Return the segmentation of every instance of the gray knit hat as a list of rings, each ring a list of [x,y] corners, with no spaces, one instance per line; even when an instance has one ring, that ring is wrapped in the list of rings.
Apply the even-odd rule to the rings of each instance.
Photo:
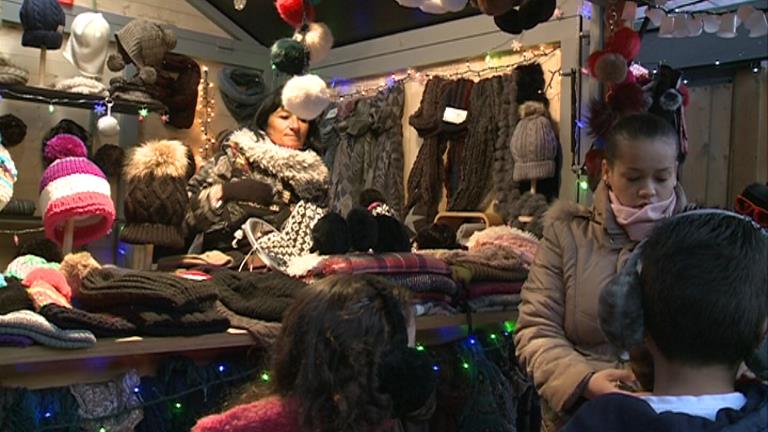
[[[164,29],[157,24],[144,20],[136,19],[131,21],[116,33],[115,37],[119,43],[131,59],[138,67],[153,66],[157,66],[161,65],[165,54],[176,46],[176,36],[172,31]]]
[[[26,85],[30,77],[28,71],[15,64],[4,54],[0,54],[0,84],[17,85]]]
[[[513,177],[514,181],[518,181],[549,178],[554,176],[556,167],[555,161],[558,151],[559,143],[555,135],[547,109],[541,102],[526,102],[519,107],[521,119],[518,123],[513,134],[510,145],[515,164]]]

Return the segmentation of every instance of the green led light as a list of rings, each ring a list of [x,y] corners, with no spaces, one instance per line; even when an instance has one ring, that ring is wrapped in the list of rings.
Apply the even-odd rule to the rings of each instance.
[[[107,432],[108,430],[107,428],[102,426],[99,430],[98,432]]]
[[[176,403],[175,403],[174,407],[176,408],[174,409],[180,410],[182,408],[182,404],[178,402]]]
[[[269,382],[271,378],[269,374],[270,373],[265,372],[263,373],[262,373],[260,377],[262,381],[267,382]]]
[[[420,352],[421,352],[425,351],[425,347],[423,345],[419,344],[417,344],[415,349]]]
[[[514,333],[516,328],[516,323],[511,321],[505,321],[503,325],[504,325],[505,331],[509,332],[510,333]]]
[[[469,369],[470,365],[466,362],[464,362],[463,361],[462,366],[464,369]]]
[[[49,104],[48,108],[48,112],[51,114],[53,114],[55,110],[55,108],[53,104]]]
[[[579,180],[579,185],[580,189],[585,191],[589,189],[589,185],[587,181],[585,180],[581,180],[580,182]]]
[[[495,341],[497,339],[497,335],[495,333],[490,335],[490,339]]]

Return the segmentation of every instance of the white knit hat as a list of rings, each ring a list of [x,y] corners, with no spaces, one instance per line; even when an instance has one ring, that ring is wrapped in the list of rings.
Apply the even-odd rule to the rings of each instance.
[[[76,66],[83,75],[96,78],[101,76],[106,60],[111,32],[110,26],[101,13],[89,12],[83,12],[75,17],[71,26],[71,32],[63,51],[64,57],[71,63]]]
[[[0,143],[0,210],[2,210],[9,202],[13,194],[14,183],[17,179],[17,171],[14,163],[7,149]]]

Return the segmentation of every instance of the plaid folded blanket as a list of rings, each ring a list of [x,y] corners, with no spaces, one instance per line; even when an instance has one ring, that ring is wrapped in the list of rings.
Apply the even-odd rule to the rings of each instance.
[[[320,275],[373,273],[382,275],[389,274],[416,273],[427,273],[451,276],[451,269],[445,262],[429,256],[411,253],[385,253],[383,254],[351,254],[332,256],[324,260],[312,270],[312,274],[316,276]]]
[[[384,274],[380,276],[391,281],[396,284],[407,288],[416,293],[425,292],[435,292],[445,294],[451,296],[455,296],[458,291],[458,285],[454,280],[447,276],[434,274]]]

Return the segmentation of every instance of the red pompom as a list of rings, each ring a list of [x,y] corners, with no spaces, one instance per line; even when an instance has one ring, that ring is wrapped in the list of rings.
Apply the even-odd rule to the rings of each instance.
[[[600,59],[606,52],[599,50],[594,52],[588,57],[587,64],[588,69],[591,76],[596,76],[596,67],[597,63]]]
[[[294,28],[298,28],[303,24],[304,18],[304,0],[276,0],[275,3],[276,8],[281,18],[287,23]],[[314,7],[310,4],[308,4],[308,8],[306,12],[306,19],[309,21],[314,21],[315,17],[315,12]]]
[[[621,29],[617,30],[606,44],[606,51],[616,53],[621,55],[628,61],[633,60],[639,53],[641,46],[641,40],[639,34],[633,30],[627,27],[622,27]]]
[[[632,83],[624,83],[616,85],[607,97],[609,106],[621,116],[629,114],[645,112],[648,109],[645,94],[639,85]]]
[[[683,84],[681,83],[678,87],[677,89],[683,98],[683,107],[687,108],[690,102],[690,96],[688,88]]]

